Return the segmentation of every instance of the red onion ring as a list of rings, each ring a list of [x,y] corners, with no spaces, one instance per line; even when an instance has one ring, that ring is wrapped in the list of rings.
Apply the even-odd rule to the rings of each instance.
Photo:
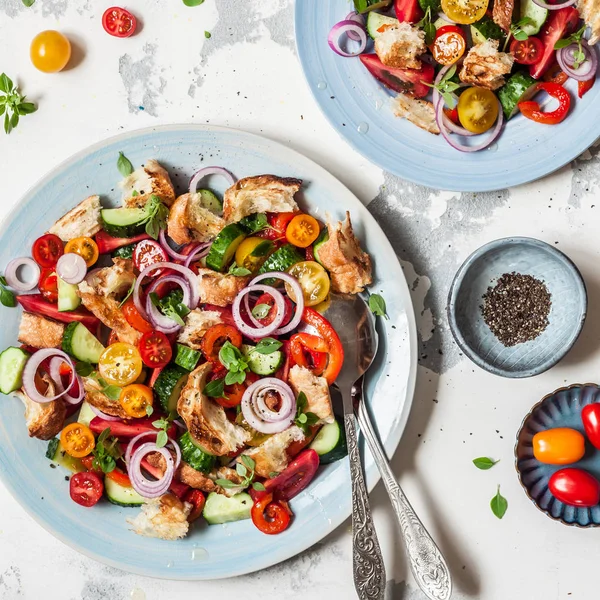
[[[250,307],[249,294],[244,296],[244,302],[245,308],[249,318],[254,325],[258,328],[264,327],[264,325],[253,315]],[[277,289],[270,286],[263,286],[267,294],[271,295],[271,297],[275,298],[275,294],[282,294]]]
[[[586,57],[583,63],[576,69],[574,68],[575,56],[575,52],[579,51],[578,43],[574,43],[564,48],[559,49],[556,54],[557,62],[566,75],[578,81],[588,81],[594,77],[598,69],[598,57],[595,49],[588,44],[587,41],[582,39],[581,42],[582,50]]]
[[[68,253],[61,256],[58,260],[56,267],[57,274],[64,282],[71,284],[77,284],[84,280],[87,273],[87,266],[85,260],[80,255],[73,253]]]
[[[470,137],[476,135],[475,133],[469,131],[453,122],[442,110],[444,123],[447,129],[459,135]],[[434,81],[434,86],[438,85],[453,65],[447,65],[440,70]],[[434,109],[437,113],[437,104],[444,99],[436,88],[437,87],[433,87],[433,101]],[[452,92],[453,99],[454,97],[458,104],[458,97]],[[465,87],[467,84],[460,84],[460,88]]]
[[[548,10],[559,10],[571,6],[575,4],[576,0],[566,0],[565,2],[557,4],[549,4],[542,0],[533,0],[534,3],[539,6]]]
[[[191,292],[189,287],[189,283],[183,276],[173,275],[169,274],[154,281],[148,289],[146,301],[146,311],[150,321],[156,329],[166,334],[173,333],[181,329],[180,325],[167,316],[162,314],[158,308],[153,303],[151,297],[151,293],[155,291],[161,284],[170,282],[175,283],[182,289],[183,293],[182,303],[189,307]]]
[[[281,325],[285,316],[285,303],[282,293],[266,285],[251,285],[241,290],[235,298],[232,307],[232,313],[237,328],[245,335],[249,337],[256,338],[266,337],[276,332]],[[272,323],[268,325],[264,326],[259,323],[257,327],[253,327],[247,324],[242,317],[241,312],[241,301],[246,295],[256,291],[267,293],[273,297],[278,311]]]
[[[70,356],[61,350],[53,349],[42,349],[37,351],[28,359],[23,372],[23,387],[28,397],[32,400],[39,403],[47,403],[58,399],[67,394],[76,381],[76,377],[72,377],[68,386],[60,392],[54,396],[46,397],[38,392],[35,382],[35,376],[39,367],[46,359],[54,357],[59,357],[68,364],[74,374],[76,374],[75,366]],[[54,381],[55,386],[63,388],[62,382],[58,383]]]
[[[15,290],[22,292],[23,291],[29,291],[35,288],[39,281],[41,271],[39,265],[32,259],[28,257],[12,259],[7,265],[4,274],[8,285]],[[17,272],[23,266],[31,267],[34,271],[34,277],[29,283],[19,279]]]
[[[221,175],[226,179],[230,186],[234,185],[236,181],[235,177],[225,168],[216,166],[202,168],[194,174],[190,181],[189,188],[189,193],[196,193],[199,182],[205,177],[212,175]]]
[[[167,239],[166,235],[165,230],[160,230],[159,236],[159,240],[161,245],[170,258],[181,261],[185,263],[185,262],[189,255],[179,253],[173,249]]]
[[[345,18],[346,21],[351,21],[362,27],[364,30],[365,26],[365,20],[364,16],[352,10]],[[347,31],[348,38],[354,41],[360,41],[360,36],[353,31]]]
[[[244,393],[241,404],[242,412],[247,423],[258,432],[269,434],[278,433],[285,430],[293,423],[296,410],[296,403],[293,391],[286,383],[279,379],[272,377],[268,377],[259,380],[249,386]],[[269,390],[274,390],[281,396],[282,408],[276,412],[269,409],[264,400],[264,393]]]
[[[159,432],[150,431],[146,431],[136,436],[131,440],[127,446],[124,458],[126,465],[129,465],[132,453],[133,453],[135,444],[140,440],[146,437],[151,436],[155,436],[155,440]],[[176,456],[175,461],[175,469],[179,466],[181,462],[181,451],[178,444],[170,438],[169,439],[168,443],[172,446]]]
[[[331,49],[339,55],[343,57],[355,57],[361,54],[366,49],[367,43],[367,36],[364,29],[355,22],[351,20],[343,20],[332,27],[328,36],[328,42]],[[350,53],[343,50],[340,45],[340,39],[343,34],[347,34],[350,32],[354,32],[359,39],[360,46],[357,52],[353,53]]]
[[[184,265],[189,268],[193,261],[200,259],[204,257],[208,254],[210,250],[211,244],[210,242],[201,244],[195,249],[187,256],[185,258]]]
[[[169,451],[165,448],[158,448],[155,443],[149,442],[142,445],[135,451],[131,457],[128,468],[128,472],[133,488],[142,496],[146,498],[155,498],[164,494],[168,489],[173,479],[175,471],[175,467],[173,459]],[[142,459],[151,452],[158,452],[165,458],[166,464],[166,469],[162,477],[154,481],[147,479],[142,472],[141,465]]]
[[[107,414],[101,411],[92,405],[93,404],[88,403],[89,406],[91,411],[97,416],[107,421],[112,421],[114,422],[122,420],[118,417],[115,417]]]
[[[63,392],[64,388],[60,374],[60,367],[65,361],[58,357],[55,357],[50,360],[49,366],[50,376],[54,383],[58,392]],[[77,390],[78,392],[77,397],[64,392],[62,398],[68,403],[74,405],[80,404],[85,395],[85,392],[82,379],[75,371],[71,371],[72,376],[71,381],[73,381],[73,374],[78,386]]]

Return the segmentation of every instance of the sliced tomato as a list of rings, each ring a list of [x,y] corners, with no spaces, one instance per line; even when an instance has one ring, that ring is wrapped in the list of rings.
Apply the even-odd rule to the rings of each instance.
[[[57,236],[53,234],[46,234],[37,239],[34,243],[32,249],[32,255],[36,263],[43,268],[53,268],[57,264],[58,260],[64,253],[63,241]]]
[[[190,491],[190,487],[183,483],[175,476],[172,481],[169,487],[169,490],[180,499],[184,499],[187,493]],[[144,470],[157,479],[162,478],[163,472],[160,468],[150,465],[146,458],[141,459],[141,465]]]
[[[594,77],[589,80],[585,81],[578,81],[578,97],[581,98],[589,91],[593,88],[596,78]]]
[[[71,476],[70,483],[70,495],[72,500],[81,506],[88,507],[94,506],[98,502],[102,496],[104,488],[101,478],[95,472],[79,472]]]
[[[68,424],[62,431],[60,438],[61,444],[68,455],[76,458],[80,458],[89,455],[95,447],[95,439],[91,430],[85,425],[78,422]]]
[[[434,42],[431,49],[434,59],[440,64],[448,66],[454,64],[464,55],[466,48],[466,40],[464,32],[460,27],[452,25],[443,26],[437,30]]]
[[[95,239],[100,254],[105,254],[110,253],[119,248],[133,244],[150,238],[149,234],[141,234],[132,238],[116,238],[108,235],[103,229],[96,234]]]
[[[132,487],[131,481],[128,475],[124,472],[117,468],[115,468],[110,472],[106,474],[106,477],[112,480],[119,485],[123,487]]]
[[[235,346],[239,348],[242,344],[242,335],[236,328],[229,325],[219,324],[209,328],[204,335],[201,341],[201,348],[204,355],[207,360],[214,363],[218,363],[220,350],[225,342],[229,341]]]
[[[187,519],[190,523],[195,521],[202,515],[206,499],[202,491],[195,489],[193,489],[188,491],[184,497],[184,501],[192,505],[191,511]]]
[[[119,399],[119,403],[127,415],[133,418],[144,418],[147,414],[147,408],[153,406],[153,393],[151,388],[142,384],[133,384],[127,386],[122,389]]]
[[[92,331],[96,330],[100,322],[97,318],[84,308],[79,308],[73,311],[63,312],[58,311],[56,304],[50,303],[40,294],[28,294],[15,297],[19,303],[26,311],[49,317],[58,321],[68,323],[77,321],[82,323]]]
[[[159,243],[151,239],[147,239],[139,242],[135,247],[133,254],[133,262],[138,271],[141,272],[146,268],[154,264],[161,262],[168,262],[169,258],[165,250],[161,247]],[[148,277],[155,277],[159,275],[161,271],[157,270],[151,273]]]
[[[295,364],[308,368],[312,371],[315,376],[321,376],[327,366],[328,360],[329,345],[323,338],[303,332],[291,335],[289,348]],[[306,354],[310,355],[311,363],[308,361]]]
[[[418,1],[419,0],[395,0],[394,5],[394,10],[399,21],[404,22],[415,23],[423,18],[423,12]]]
[[[311,245],[318,237],[320,233],[320,226],[318,221],[310,215],[302,213],[293,217],[289,223],[286,230],[286,237],[288,242],[297,247],[304,248]]]
[[[315,328],[321,337],[327,341],[329,347],[328,352],[328,362],[323,375],[327,380],[329,385],[333,385],[343,365],[344,355],[343,347],[340,338],[335,330],[326,318],[310,307],[305,307],[302,318],[303,322]]]
[[[311,426],[308,432],[302,440],[294,441],[290,444],[286,450],[287,455],[291,458],[295,458],[303,450],[310,444],[318,432],[322,428],[319,425]]]
[[[89,427],[93,433],[98,434],[108,428],[112,436],[120,438],[131,438],[141,433],[151,432],[155,432],[159,431],[151,424],[158,419],[158,415],[153,417],[133,420],[129,422],[121,421],[108,421],[99,417],[95,417],[90,423]],[[172,438],[176,435],[176,426],[172,423],[167,430],[168,436]]]
[[[511,43],[510,48],[510,53],[514,56],[517,63],[525,65],[532,65],[538,62],[541,58],[544,52],[544,45],[538,38],[530,37],[524,40],[518,40],[514,39]]]
[[[459,123],[458,108],[456,107],[452,109],[445,107],[444,112],[449,119],[454,123],[458,125]]]
[[[534,101],[528,101],[520,102],[518,106],[522,114],[529,119],[538,123],[552,125],[560,123],[565,119],[569,112],[571,104],[571,98],[569,92],[561,85],[553,83],[543,83],[538,85],[538,89],[546,92],[555,99],[559,101],[559,107],[550,112],[542,112],[539,103]]]
[[[149,384],[150,388],[154,388],[154,385],[163,369],[162,366],[161,368],[157,368],[153,369],[150,379]]]
[[[431,90],[426,84],[433,84],[435,73],[433,65],[424,63],[421,69],[405,69],[388,67],[384,65],[376,54],[362,54],[360,57],[361,62],[369,71],[372,75],[387,87],[397,92],[407,94],[416,98],[422,98],[428,95]]]
[[[151,324],[143,318],[137,309],[133,300],[133,298],[129,298],[123,305],[121,309],[127,321],[133,328],[142,333],[152,332],[153,328]]]
[[[41,271],[38,287],[43,297],[49,302],[56,304],[58,301],[58,280],[56,272],[51,268],[46,268]]]
[[[261,532],[270,535],[278,534],[285,530],[289,526],[291,519],[289,508],[277,501],[273,501],[273,494],[266,494],[255,502],[251,510],[251,517],[254,524]]]
[[[157,331],[143,333],[138,345],[142,359],[145,365],[152,368],[163,368],[170,362],[173,353],[171,345],[167,337],[164,333]]]
[[[271,324],[278,312],[273,297],[269,294],[265,293],[258,297],[254,306],[258,306],[262,304],[265,304],[271,307],[266,317],[257,320],[264,326]],[[294,309],[291,300],[286,296],[284,296],[285,306],[284,318],[282,322],[282,327],[288,324],[292,318]]]
[[[95,264],[99,256],[99,252],[97,244],[92,238],[83,236],[84,237],[78,237],[71,240],[67,243],[64,250],[66,254],[69,253],[74,253],[82,257],[85,261],[88,268]]]
[[[125,9],[118,7],[111,7],[106,10],[103,15],[102,20],[103,27],[106,32],[114,37],[123,38],[129,37],[134,34],[137,24],[135,16]]]

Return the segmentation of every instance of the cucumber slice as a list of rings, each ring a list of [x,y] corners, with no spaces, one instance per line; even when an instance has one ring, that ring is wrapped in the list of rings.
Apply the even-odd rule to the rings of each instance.
[[[388,25],[399,26],[399,20],[376,12],[369,12],[366,25],[368,33],[372,39],[376,39],[382,33],[378,31],[383,25]]]
[[[195,369],[201,357],[201,353],[187,346],[177,343],[176,346],[176,355],[174,360],[175,364],[190,372]]]
[[[124,246],[116,249],[111,255],[114,258],[131,259],[133,258],[133,254],[136,244],[129,244],[131,245]]]
[[[548,18],[549,14],[549,10],[538,5],[532,0],[521,0],[520,5],[520,15],[521,19],[526,17],[530,19],[530,21],[522,27],[523,32],[530,36],[537,35]]]
[[[58,301],[58,311],[61,312],[73,311],[79,307],[81,303],[81,299],[78,295],[78,286],[64,282],[60,277],[57,277]]]
[[[84,466],[80,459],[72,457],[66,453],[58,438],[54,438],[49,441],[46,456],[48,458],[53,462],[75,473],[88,470]]]
[[[485,16],[479,21],[471,25],[471,33],[475,44],[484,43],[489,39],[498,40],[504,39],[505,35],[504,31],[489,17]]]
[[[433,24],[437,31],[440,28],[448,25],[449,23],[445,19],[439,18],[433,22]]]
[[[105,231],[111,236],[121,238],[130,238],[144,232],[147,215],[145,209],[139,208],[121,208],[117,209],[105,209],[101,210],[101,220]]]
[[[206,259],[206,266],[214,270],[221,272],[225,271],[232,261],[238,247],[247,235],[242,227],[235,223],[225,226],[213,241]]]
[[[313,247],[313,254],[317,262],[323,266],[323,265],[318,255],[319,250],[321,246],[329,240],[329,236],[328,229],[324,228],[321,232],[318,237],[315,241]]]
[[[290,244],[286,244],[277,250],[267,258],[259,270],[259,274],[275,271],[285,272],[292,266],[297,263],[305,260],[295,247]],[[273,278],[263,280],[264,285],[272,285],[278,281]]]
[[[517,71],[499,91],[498,96],[502,106],[506,118],[510,119],[519,113],[518,103],[524,101],[531,99],[538,91],[539,82],[526,73]]]
[[[345,433],[343,424],[337,419],[332,423],[325,424],[319,431],[312,442],[309,447],[317,452],[320,458],[320,464],[327,464],[343,458],[347,455],[347,449]]]
[[[77,420],[77,422],[81,423],[89,427],[90,422],[97,416],[93,411],[90,406],[88,402],[84,400],[81,406]]]
[[[253,502],[249,494],[244,492],[231,497],[211,492],[207,498],[203,513],[204,517],[209,524],[221,524],[240,520],[249,519]]]
[[[178,441],[182,455],[182,460],[188,463],[193,468],[204,473],[208,473],[214,468],[216,461],[216,457],[208,453],[195,442],[190,435],[189,432],[185,432]]]
[[[146,499],[136,492],[133,487],[123,486],[113,480],[109,477],[105,477],[104,483],[107,499],[113,504],[124,507],[134,507],[139,506],[145,503]]]
[[[221,214],[223,209],[222,203],[219,199],[211,190],[205,189],[201,189],[196,193],[200,194],[201,201],[201,205],[208,210],[216,214]]]
[[[177,404],[182,389],[187,382],[189,375],[188,371],[176,365],[169,365],[162,370],[154,385],[154,391],[157,395],[164,410],[168,413],[177,412]]]
[[[105,348],[91,332],[80,322],[73,322],[67,326],[64,333],[62,347],[64,351],[73,356],[78,360],[95,364],[97,364]]]
[[[14,391],[20,389],[22,385],[22,376],[25,365],[30,355],[25,351],[15,347],[9,347],[0,354],[0,391],[4,394],[9,394]]]
[[[268,354],[262,354],[256,351],[255,347],[250,345],[241,345],[241,352],[247,357],[250,370],[256,374],[265,376],[275,374],[285,361],[285,356],[282,352],[278,350]]]

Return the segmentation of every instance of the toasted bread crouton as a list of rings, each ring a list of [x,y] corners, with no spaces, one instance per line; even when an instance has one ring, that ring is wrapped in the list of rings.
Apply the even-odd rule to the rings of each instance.
[[[515,0],[494,0],[493,13],[493,21],[503,30],[508,33],[512,23],[512,18],[515,5]]]
[[[372,281],[372,266],[370,256],[361,249],[360,244],[354,234],[350,218],[351,213],[347,212],[345,222],[328,223],[329,240],[320,247],[318,252],[320,261],[329,272],[331,279],[333,291],[340,293],[355,294],[363,291],[365,286],[369,285]]]
[[[294,198],[295,194],[299,191],[302,185],[302,181],[294,178],[280,178],[273,175],[262,175],[241,179],[226,191],[224,197],[224,218],[228,223],[236,222],[245,217],[255,213],[278,212],[293,212],[299,210]]]
[[[186,345],[196,350],[201,350],[201,340],[208,329],[213,326],[223,322],[220,313],[216,311],[210,311],[199,309],[195,309],[188,314],[185,319],[185,327],[181,330],[177,341],[182,344]]]
[[[97,270],[86,277],[86,281],[94,290],[96,294],[106,297],[114,296],[121,297],[129,291],[136,278],[134,271],[133,263],[132,259],[113,258],[113,266],[104,268]]]
[[[503,86],[505,83],[504,75],[511,72],[514,62],[514,57],[510,54],[498,51],[499,45],[498,40],[487,40],[486,42],[475,46],[470,50],[463,63],[463,67],[459,74],[460,80],[464,83],[470,84],[491,90],[495,90]]]
[[[600,39],[600,0],[578,0],[577,7],[582,18],[591,30],[591,35],[588,42],[593,45],[597,43]]]
[[[325,378],[316,376],[306,367],[295,365],[290,369],[289,376],[289,382],[297,398],[299,392],[304,392],[307,400],[306,412],[311,412],[319,417],[319,424],[333,423],[335,419],[332,406],[328,383]]]
[[[192,438],[210,453],[219,456],[225,455],[236,450],[251,438],[251,434],[244,429],[230,422],[227,417],[223,408],[203,393],[207,378],[212,369],[211,363],[205,363],[194,370],[190,375],[186,384],[181,393],[177,406],[177,411],[185,423]]]
[[[398,117],[404,118],[427,132],[438,135],[440,131],[436,121],[435,112],[433,103],[426,100],[418,99],[402,94],[398,94],[392,101],[394,114]]]
[[[246,285],[251,277],[247,276],[239,277],[232,275],[222,274],[210,269],[203,268],[199,268],[198,276],[200,300],[201,302],[223,307],[230,305],[238,294]]]
[[[101,208],[99,196],[90,196],[62,217],[49,229],[49,233],[56,235],[63,241],[66,242],[78,237],[93,237],[101,228],[101,223],[100,214]]]
[[[192,194],[188,193],[178,197],[170,211],[168,221],[168,234],[174,242],[181,245],[192,242],[208,242],[214,239],[225,225],[225,221],[219,216],[202,206],[202,196],[198,193]]]
[[[85,393],[85,400],[92,406],[96,408],[105,414],[123,419],[129,419],[132,417],[126,413],[118,401],[112,400],[102,393],[100,385],[96,379],[89,377],[82,377]]]
[[[157,498],[150,499],[143,505],[140,513],[133,519],[127,519],[127,523],[131,524],[134,532],[139,535],[167,540],[176,540],[186,536],[189,529],[188,517],[192,508],[191,504],[181,501],[175,496],[169,493]]]
[[[65,328],[64,324],[33,313],[24,312],[22,315],[19,329],[18,340],[22,344],[36,348],[61,348]]]
[[[255,462],[255,472],[262,477],[269,477],[269,473],[282,471],[289,465],[289,458],[286,451],[289,446],[294,442],[301,441],[305,438],[304,432],[298,426],[294,425],[284,431],[273,435],[262,444],[256,447],[246,450],[243,454],[252,458]],[[242,459],[238,456],[238,463]]]
[[[402,22],[397,25],[386,25],[375,40],[375,51],[381,61],[384,65],[396,68],[420,69],[422,64],[418,57],[426,53],[427,49],[425,42],[425,34],[421,29],[406,22]]]
[[[174,188],[168,173],[155,159],[149,159],[144,166],[137,169],[122,181],[119,185],[123,191],[123,206],[130,208],[139,208],[144,207],[152,195],[156,195],[166,206],[170,207],[175,200],[175,193]]]

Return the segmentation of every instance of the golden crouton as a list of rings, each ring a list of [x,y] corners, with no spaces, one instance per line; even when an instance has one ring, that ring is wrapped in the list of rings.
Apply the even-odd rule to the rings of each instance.
[[[440,131],[436,121],[435,110],[432,102],[426,100],[418,99],[402,94],[398,94],[392,101],[394,113],[397,117],[405,118],[406,119],[420,128],[426,131],[437,135]]]
[[[142,507],[141,512],[133,519],[126,519],[136,534],[148,537],[153,537],[168,540],[176,540],[186,536],[189,529],[188,517],[193,506],[189,503],[180,501],[177,497],[169,493],[158,498],[150,499]]]
[[[597,43],[600,38],[600,0],[578,0],[577,7],[580,13],[581,17],[589,27],[591,30],[591,35],[588,41],[593,45]]]
[[[210,269],[203,268],[199,268],[198,276],[200,300],[201,302],[215,305],[223,307],[230,305],[238,294],[247,284],[250,278],[249,276],[238,277],[233,275],[219,273]]]
[[[85,393],[85,400],[91,405],[107,415],[117,417],[123,419],[127,419],[132,418],[124,410],[119,402],[111,399],[101,392],[101,387],[97,380],[91,377],[82,377]]]
[[[493,13],[493,21],[508,34],[512,23],[512,18],[515,5],[515,0],[494,0]]]
[[[375,40],[375,50],[379,58],[384,65],[395,68],[416,69],[420,69],[422,64],[418,57],[426,53],[427,49],[425,42],[425,35],[423,31],[417,27],[411,25],[410,23],[403,22],[396,25],[391,25],[385,26]]]
[[[325,378],[316,376],[306,367],[295,365],[290,369],[289,376],[289,382],[296,396],[301,392],[305,394],[307,401],[306,411],[314,413],[319,419],[319,424],[329,423],[333,423],[335,419],[332,407],[328,384]]]
[[[87,198],[74,208],[62,217],[49,229],[49,233],[56,235],[63,241],[66,242],[78,237],[93,237],[101,228],[101,223],[100,214],[101,208],[99,196],[95,195]]]
[[[220,313],[216,311],[208,311],[200,309],[195,309],[188,314],[185,319],[185,327],[179,332],[178,342],[188,346],[196,350],[201,350],[201,341],[204,335],[209,328],[222,322]]]
[[[19,329],[18,340],[22,344],[36,348],[61,348],[65,328],[64,324],[55,321],[36,314],[25,312],[22,315]]]
[[[514,62],[514,57],[510,54],[497,51],[500,43],[496,40],[487,40],[485,43],[474,46],[469,52],[464,60],[462,69],[459,74],[460,80],[464,83],[485,88],[491,90],[495,90],[503,86],[505,83],[504,75],[511,72]]]
[[[149,159],[144,166],[139,168],[132,173],[119,184],[123,191],[123,206],[130,208],[144,207],[152,195],[156,195],[165,205],[170,207],[175,200],[175,193],[173,185],[167,172],[155,159]]]
[[[219,216],[202,206],[202,197],[200,193],[180,195],[172,206],[169,214],[167,231],[170,238],[176,243],[182,245],[193,241],[202,242],[208,242],[214,239],[225,225],[225,221]]]

